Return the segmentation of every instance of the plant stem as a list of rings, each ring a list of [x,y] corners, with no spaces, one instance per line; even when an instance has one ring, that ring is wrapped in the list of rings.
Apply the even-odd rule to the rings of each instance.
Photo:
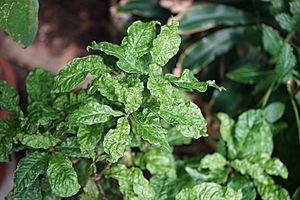
[[[265,107],[271,94],[273,89],[276,82],[276,79],[274,79],[271,84],[267,91],[263,97],[261,101],[262,103],[262,107]]]
[[[298,132],[299,142],[300,140],[300,120],[298,108],[293,96],[291,85],[291,84],[288,83],[287,86],[288,93],[289,93],[292,105],[295,115],[297,126]]]

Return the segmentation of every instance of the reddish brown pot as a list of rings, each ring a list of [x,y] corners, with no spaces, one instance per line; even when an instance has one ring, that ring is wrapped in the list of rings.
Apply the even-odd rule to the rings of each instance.
[[[9,63],[4,59],[0,57],[0,80],[5,80],[5,81],[16,89],[17,88],[17,84],[16,77],[15,73],[14,73],[12,65]],[[6,167],[5,163],[0,163],[0,187],[1,187],[2,182],[6,173]],[[1,110],[0,111],[0,118],[4,118],[9,117],[9,113],[5,111]]]

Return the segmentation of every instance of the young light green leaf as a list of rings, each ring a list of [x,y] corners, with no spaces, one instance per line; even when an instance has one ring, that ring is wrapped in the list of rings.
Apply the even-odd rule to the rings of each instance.
[[[296,21],[287,13],[281,13],[277,15],[276,14],[275,18],[277,22],[278,22],[281,27],[282,28],[290,32],[292,31],[296,23]]]
[[[102,57],[95,55],[91,55],[84,57],[80,58],[76,58],[71,61],[67,64],[65,68],[63,68],[55,78],[56,89],[53,91],[58,93],[63,92],[68,92],[72,89],[73,89],[80,83],[85,80],[86,77],[88,73],[92,73],[92,74],[97,76],[105,72],[109,72],[110,70],[104,63]]]
[[[103,126],[98,125],[94,125],[92,126],[83,126],[79,127],[77,135],[78,139],[78,142],[80,145],[81,152],[85,154],[86,153],[92,155],[97,144],[100,140],[104,132],[103,127]]]
[[[16,137],[23,145],[37,149],[47,149],[51,147],[56,145],[60,140],[59,139],[54,137],[51,133],[47,132],[46,133],[40,134],[41,133],[36,134],[18,133]]]
[[[220,154],[219,153],[215,153],[213,154],[207,155],[201,159],[199,167],[203,169],[215,170],[217,169],[224,168],[227,162],[225,158]]]
[[[236,192],[232,189],[227,187],[223,187],[217,184],[213,183],[204,183],[197,185],[192,188],[188,188],[184,189],[176,196],[176,200],[193,200],[191,199],[205,200],[209,199],[214,200],[228,200],[226,199],[235,200],[241,200],[243,195],[241,191]]]
[[[114,178],[118,180],[120,187],[121,192],[129,199],[140,200],[138,199],[152,200],[154,197],[155,193],[151,187],[147,179],[145,179],[141,170],[137,168],[131,167],[133,168],[128,168],[127,169],[125,165],[115,165],[113,166],[109,169],[105,171],[105,175]]]
[[[38,15],[39,1],[37,0],[18,1],[12,0],[2,0],[0,3],[0,25],[12,38],[16,42],[21,44],[25,47],[31,44],[34,39],[37,32],[38,26]]]
[[[150,52],[150,53],[152,57],[152,64],[156,64],[162,67],[178,52],[181,40],[180,36],[177,33],[177,28],[179,24],[178,21],[173,20],[171,24],[172,25],[166,25],[161,27],[161,29],[160,33],[157,38],[153,40],[153,47]]]
[[[294,54],[293,55],[293,50],[291,46],[287,43],[284,43],[280,52],[278,60],[276,64],[275,71],[277,75],[278,82],[281,83],[286,83],[288,80],[292,75],[293,69],[295,68],[297,60]]]
[[[283,45],[283,40],[279,34],[278,31],[271,27],[266,25],[262,25],[262,32],[263,36],[262,37],[264,49],[273,56],[277,56],[281,51],[281,49]]]
[[[140,135],[143,139],[148,141],[151,144],[164,148],[170,152],[171,148],[167,141],[165,136],[167,132],[166,131],[166,130],[162,128],[158,118],[154,116],[151,113],[147,116],[140,114],[134,114],[131,120],[131,125],[135,134]]]
[[[258,192],[263,200],[271,200],[269,199],[276,200],[289,200],[291,199],[287,190],[280,186],[275,184],[269,184],[255,183],[255,184],[257,188]]]
[[[269,174],[271,175],[280,176],[285,179],[289,178],[288,177],[288,172],[287,167],[279,160],[281,159],[276,158],[272,158],[268,160],[261,165],[264,170]]]
[[[178,77],[172,74],[166,74],[165,77],[168,80],[172,83],[180,87],[187,89],[192,89],[197,90],[200,92],[204,92],[206,91],[208,86],[210,86],[214,87],[220,91],[225,90],[225,88],[217,86],[213,81],[201,82],[200,83],[197,79],[189,69],[184,69],[184,70],[181,75],[181,77]]]
[[[54,76],[51,72],[47,71],[42,68],[38,68],[31,72],[30,72],[26,79],[26,88],[28,96],[28,102],[30,103],[36,101],[48,103],[51,98],[51,90],[53,89],[54,83]]]
[[[12,87],[6,82],[2,80],[0,80],[0,109],[7,110],[5,111],[11,112],[18,115],[20,113],[19,100],[20,98],[18,94],[14,89],[13,87]]]
[[[52,191],[57,195],[61,197],[69,197],[74,195],[79,191],[80,187],[79,183],[78,182],[78,178],[76,173],[72,166],[72,162],[65,156],[62,154],[56,153],[58,154],[55,154],[50,157],[49,166],[47,170],[47,175]]]
[[[122,77],[118,79],[118,83],[115,86],[115,91],[117,95],[120,102],[124,103],[126,113],[131,113],[135,111],[139,108],[142,103],[143,99],[143,92],[144,88],[143,84],[138,77],[130,76],[132,77]]]
[[[265,118],[269,123],[273,123],[280,119],[284,113],[285,109],[285,104],[284,104],[280,102],[275,102],[270,104],[264,109],[263,113]]]
[[[43,152],[39,152],[35,151],[35,152],[30,153],[23,158],[22,158],[18,164],[17,168],[14,175],[14,190],[17,191],[22,191],[34,184],[36,180],[39,175],[45,173],[47,168],[48,162],[48,156],[47,154]]]
[[[243,196],[242,200],[255,200],[257,194],[253,183],[247,176],[243,176],[236,174],[238,175],[233,176],[228,183],[227,186],[237,191],[241,190],[243,194]]]
[[[103,105],[97,102],[95,102],[91,101],[84,105],[79,107],[79,108],[74,110],[73,112],[68,115],[67,120],[69,124],[74,126],[87,125],[91,125],[105,122],[112,116],[116,117],[124,115],[122,112],[113,110],[112,108],[106,105]]]
[[[152,175],[156,175],[172,177],[176,177],[176,170],[175,161],[174,157],[171,152],[165,151],[161,151],[161,149],[157,149],[153,148],[143,153],[139,153],[134,159],[134,161],[135,165],[139,166],[143,169],[145,169],[149,170]]]
[[[130,130],[130,126],[126,117],[123,117],[119,119],[118,120],[116,129],[112,129],[105,135],[103,143],[104,151],[110,156],[109,160],[113,163],[117,162],[119,158],[123,156],[126,148],[130,143],[130,134],[129,136]]]

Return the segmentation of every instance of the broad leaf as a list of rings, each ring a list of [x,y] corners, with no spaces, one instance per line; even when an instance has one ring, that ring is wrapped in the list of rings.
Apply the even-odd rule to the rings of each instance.
[[[264,184],[260,183],[256,183],[256,185],[258,192],[263,200],[271,200],[269,199],[276,200],[289,200],[291,199],[287,190],[280,186],[275,184],[269,185]]]
[[[281,27],[282,28],[290,32],[292,31],[296,23],[296,21],[287,13],[281,13],[277,15],[276,14],[275,18],[277,22],[278,22]]]
[[[106,105],[103,105],[97,102],[92,101],[74,110],[73,112],[68,115],[67,120],[69,124],[74,126],[87,125],[91,125],[106,122],[109,118],[109,117],[113,116],[116,117],[121,116],[124,114],[122,112],[113,110],[112,108]]]
[[[38,180],[37,179],[34,183],[29,186],[25,188],[21,191],[12,191],[11,194],[10,192],[6,198],[8,200],[32,200],[34,199],[39,200],[43,198],[42,196],[40,184]]]
[[[17,1],[13,0],[2,0],[0,3],[0,25],[12,38],[16,42],[20,43],[26,47],[31,44],[34,39],[37,32],[38,26],[38,12],[39,4],[38,0],[21,0]]]
[[[151,177],[150,182],[151,187],[153,188],[155,192],[155,196],[154,199],[157,200],[164,200],[175,199],[176,194],[179,192],[178,189],[178,184],[176,178],[172,178],[164,176],[158,175],[156,175]]]
[[[82,157],[83,155],[83,154],[80,149],[80,146],[77,141],[77,137],[68,137],[67,139],[58,146],[55,147],[55,150],[67,156],[74,157]],[[79,141],[79,138],[78,139]]]
[[[253,23],[256,19],[248,13],[247,13],[242,10],[236,9],[236,8],[220,4],[212,5],[201,4],[197,6],[193,6],[185,11],[184,14],[179,17],[179,33],[184,34],[188,34],[205,31],[209,29],[215,28],[217,26],[221,25],[225,25],[229,26]]]
[[[278,31],[269,26],[265,25],[262,26],[263,39],[262,37],[264,49],[273,56],[277,56],[280,52],[283,44],[283,40],[279,34]]]
[[[52,191],[57,195],[61,197],[69,197],[74,195],[79,191],[80,187],[77,175],[72,166],[72,162],[65,156],[62,154],[57,154],[59,153],[55,154],[50,157],[49,166],[47,170],[47,175]]]
[[[23,145],[37,149],[47,149],[51,147],[56,145],[60,140],[54,137],[51,133],[47,132],[46,133],[40,134],[41,133],[35,134],[20,133],[16,136],[18,139]]]
[[[236,175],[232,178],[231,178],[227,185],[229,187],[237,191],[241,190],[243,194],[243,196],[242,200],[255,200],[257,193],[256,195],[256,190],[255,190],[253,182],[248,178],[246,176]]]
[[[48,162],[48,156],[46,153],[40,152],[35,151],[35,152],[30,153],[20,160],[20,161],[14,175],[14,190],[17,191],[22,191],[34,184],[36,180],[39,175],[45,173],[47,168]]]
[[[20,98],[18,94],[14,89],[14,88],[9,85],[5,81],[1,80],[0,81],[0,109],[7,110],[5,111],[11,112],[18,115],[20,111],[19,104],[19,98]]]
[[[200,168],[212,170],[223,168],[224,168],[227,162],[225,158],[220,154],[218,153],[213,153],[215,154],[207,155],[201,159],[200,164]]]
[[[104,151],[110,156],[109,160],[113,163],[117,162],[119,158],[123,156],[126,148],[127,148],[130,143],[130,134],[129,136],[130,130],[130,126],[127,119],[123,117],[119,119],[118,120],[116,129],[112,129],[105,135],[103,143]]]
[[[193,179],[196,184],[198,184],[206,182],[213,182],[219,184],[221,184],[226,183],[226,182],[228,178],[229,172],[226,168],[222,168],[211,170],[195,169],[190,167],[185,167],[185,170],[189,176]]]
[[[288,177],[288,171],[286,166],[277,158],[273,158],[269,159],[265,162],[262,163],[261,166],[267,173],[271,175],[280,176],[285,179],[289,178]]]
[[[8,162],[11,151],[13,147],[13,134],[14,130],[12,128],[13,125],[12,124],[9,120],[1,119],[0,120],[0,128],[1,126],[0,133],[0,162]]]
[[[91,94],[95,92],[96,90],[100,91],[101,95],[112,101],[115,101],[117,98],[115,91],[115,87],[118,83],[119,82],[108,73],[104,73],[99,77],[95,78],[92,82],[90,87],[88,90],[89,94]]]
[[[273,123],[280,119],[284,113],[285,109],[285,104],[284,104],[280,102],[276,102],[269,104],[264,110],[264,116],[267,121],[271,123]]]
[[[77,135],[78,139],[78,143],[80,144],[80,148],[82,153],[86,153],[91,155],[92,156],[93,156],[95,148],[97,144],[100,140],[104,133],[103,127],[99,125],[94,125],[92,126],[83,126],[79,127]]]

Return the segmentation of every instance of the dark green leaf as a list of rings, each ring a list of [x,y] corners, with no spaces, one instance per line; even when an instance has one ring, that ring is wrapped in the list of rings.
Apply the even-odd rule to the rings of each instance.
[[[3,119],[0,119],[0,128],[1,126],[0,133],[0,162],[9,162],[9,158],[13,145],[13,135],[12,133],[14,130],[10,128],[13,126],[11,122],[7,120]]]
[[[109,118],[109,117],[113,116],[116,117],[121,116],[124,114],[122,112],[113,110],[112,108],[106,105],[103,105],[97,102],[88,102],[88,103],[82,106],[75,110],[72,113],[71,112],[67,118],[68,123],[71,125],[75,126],[86,125],[91,125],[106,122]]]
[[[256,195],[256,190],[255,190],[253,182],[246,177],[247,176],[236,175],[232,178],[231,178],[227,185],[229,187],[237,191],[241,190],[243,194],[243,196],[242,200],[255,200],[257,193]]]
[[[294,194],[293,195],[292,200],[296,200],[300,199],[300,185],[296,190]]]
[[[279,34],[278,31],[269,26],[265,25],[262,26],[263,39],[262,37],[264,49],[273,56],[277,56],[281,51],[282,46],[283,44],[283,40]]]
[[[290,5],[290,12],[292,13],[293,17],[294,20],[296,21],[298,29],[300,26],[300,2],[297,0],[293,0],[289,3]]]
[[[284,113],[285,109],[285,105],[283,103],[279,102],[275,102],[268,105],[264,110],[264,116],[267,121],[271,123],[273,123],[280,119]]]
[[[245,28],[228,28],[216,32],[208,36],[203,38],[188,48],[181,54],[178,65],[184,69],[188,68],[189,69],[201,69],[202,66],[211,63],[218,56],[223,54],[227,52],[236,44],[242,40],[242,36]]]
[[[2,0],[0,3],[0,26],[11,36],[14,41],[22,44],[26,47],[31,44],[34,39],[37,32],[38,26],[38,12],[39,4],[38,0],[21,0],[17,1],[13,0]]]
[[[51,147],[56,145],[60,140],[54,137],[51,133],[47,132],[42,134],[38,133],[39,134],[34,134],[20,133],[16,136],[23,145],[37,149],[47,149]]]
[[[255,21],[255,18],[242,10],[237,9],[233,7],[228,6],[219,4],[213,5],[207,4],[202,4],[197,6],[193,6],[185,11],[183,15],[179,19],[179,33],[184,34],[188,34],[205,31],[220,25],[231,25],[229,26],[238,25],[252,23]]]
[[[5,81],[1,80],[0,81],[0,109],[7,110],[5,111],[11,112],[18,115],[20,111],[19,102],[19,98],[20,98],[18,94],[14,89],[14,88],[7,84]]]
[[[129,136],[130,130],[130,126],[128,122],[127,118],[123,117],[119,119],[118,120],[116,129],[112,129],[105,135],[103,143],[104,151],[110,156],[109,160],[113,163],[117,162],[119,158],[123,156],[126,148],[127,148],[130,143],[130,134]]]
[[[65,141],[60,144],[62,145],[60,145],[55,148],[58,152],[63,154],[67,156],[74,157],[82,157],[83,155],[83,153],[81,153],[80,146],[77,141],[77,137],[68,137]],[[79,138],[78,139],[79,141]]]
[[[57,195],[61,197],[69,197],[74,195],[79,191],[80,187],[79,183],[78,182],[78,178],[76,173],[72,166],[72,162],[65,156],[62,154],[57,154],[59,153],[55,154],[50,157],[49,166],[47,170],[47,175],[52,191]]]
[[[40,185],[38,180],[37,179],[34,183],[29,186],[25,188],[21,191],[13,191],[5,198],[8,200],[38,200],[42,199],[42,197]]]
[[[30,153],[20,160],[20,161],[14,175],[14,190],[18,192],[24,190],[34,184],[36,180],[39,175],[45,173],[47,168],[48,162],[48,156],[46,153],[40,152],[35,151],[35,152]]]
[[[175,196],[178,192],[178,185],[175,178],[172,178],[164,176],[158,175],[154,175],[156,176],[152,176],[150,180],[150,184],[154,190],[155,191],[155,195],[154,199],[157,200],[164,200],[175,199]]]
[[[93,153],[97,144],[100,140],[104,132],[103,127],[99,125],[94,125],[92,126],[83,126],[79,127],[77,135],[78,139],[78,143],[80,144],[80,148],[82,153],[86,153],[91,155],[92,157],[94,153]]]

